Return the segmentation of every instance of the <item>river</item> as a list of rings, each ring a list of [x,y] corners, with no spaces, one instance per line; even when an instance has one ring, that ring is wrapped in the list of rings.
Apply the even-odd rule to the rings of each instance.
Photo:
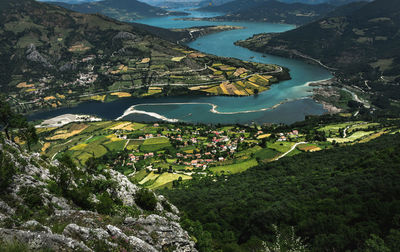
[[[253,122],[260,123],[285,123],[289,124],[298,121],[303,120],[306,115],[319,115],[325,112],[321,104],[317,103],[310,98],[312,89],[307,83],[331,78],[332,76],[330,72],[317,65],[311,65],[298,60],[257,53],[241,47],[235,46],[234,42],[248,38],[255,34],[265,32],[282,32],[296,28],[292,25],[249,22],[225,22],[191,21],[178,20],[182,17],[159,17],[139,20],[140,23],[166,28],[183,28],[196,26],[217,25],[230,25],[246,27],[245,29],[228,31],[205,36],[187,44],[191,48],[207,53],[225,57],[234,57],[242,60],[277,64],[289,68],[292,79],[272,86],[271,89],[256,96],[241,97],[204,96],[149,98],[145,99],[133,98],[121,99],[110,103],[86,102],[72,108],[63,108],[46,112],[37,113],[30,116],[31,120],[48,118],[67,113],[88,114],[95,115],[107,119],[120,119],[136,121],[152,121],[157,120],[180,121],[194,123],[239,123],[244,124]],[[205,13],[190,11],[190,17],[210,17],[220,15],[217,13]]]

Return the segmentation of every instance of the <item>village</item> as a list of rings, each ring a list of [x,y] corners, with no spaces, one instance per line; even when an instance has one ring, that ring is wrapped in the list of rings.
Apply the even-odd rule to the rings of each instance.
[[[84,122],[71,123],[57,127],[53,125],[37,128],[42,142],[36,147],[42,154],[53,160],[64,152],[69,154],[79,166],[85,166],[87,161],[91,158],[101,159],[104,168],[111,168],[119,171],[142,186],[154,189],[169,187],[175,183],[196,177],[228,175],[239,173],[263,163],[267,163],[284,157],[298,154],[302,152],[313,152],[334,147],[334,141],[339,141],[341,128],[324,128],[318,133],[337,138],[328,139],[296,129],[282,130],[276,125],[224,125],[195,125],[180,123],[144,123],[113,121]],[[356,125],[364,128],[370,124]],[[370,130],[364,137],[374,132]],[[346,128],[350,131],[352,123]]]

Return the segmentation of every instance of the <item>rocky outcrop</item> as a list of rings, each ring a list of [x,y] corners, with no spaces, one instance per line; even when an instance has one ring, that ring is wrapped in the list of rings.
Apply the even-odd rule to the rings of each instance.
[[[0,238],[5,241],[12,241],[16,240],[24,244],[27,244],[30,249],[35,250],[43,249],[44,248],[56,251],[94,251],[82,243],[70,238],[66,237],[62,235],[46,233],[47,232],[36,232],[28,231],[13,229],[8,229],[0,228]]]
[[[53,65],[49,63],[47,59],[37,51],[36,47],[34,44],[30,44],[27,49],[26,52],[26,56],[27,60],[34,62],[39,63],[45,67],[48,68],[53,68]]]
[[[138,37],[137,36],[131,33],[127,32],[124,32],[122,31],[120,32],[114,36],[112,40],[114,41],[117,40],[134,40]]]
[[[135,196],[140,188],[136,185],[131,183],[127,177],[116,171],[110,170],[105,174],[92,175],[91,181],[107,181],[116,186],[110,186],[107,191],[111,197],[123,203],[123,207],[128,207],[138,210],[131,214],[125,212],[120,216],[116,213],[112,216],[96,212],[96,207],[93,211],[87,210],[80,210],[72,201],[53,193],[49,188],[49,182],[52,178],[52,174],[48,171],[52,167],[61,165],[57,162],[48,162],[40,158],[39,154],[24,152],[16,144],[0,138],[0,151],[10,158],[18,171],[7,189],[7,196],[0,200],[0,242],[19,242],[25,244],[32,250],[49,249],[56,251],[97,251],[100,247],[110,251],[124,249],[128,251],[154,252],[159,251],[179,251],[183,252],[196,251],[195,244],[189,235],[179,224],[179,212],[177,208],[168,202],[166,198],[160,195],[155,195],[157,202],[157,207],[152,213],[141,209],[135,204]],[[33,201],[38,201],[38,205],[45,208],[48,216],[35,219],[24,215],[25,221],[16,221],[20,219],[21,209],[32,207]]]

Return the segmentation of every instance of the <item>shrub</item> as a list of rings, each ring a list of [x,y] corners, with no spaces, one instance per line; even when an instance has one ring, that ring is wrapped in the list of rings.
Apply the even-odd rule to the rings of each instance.
[[[42,206],[43,204],[41,193],[42,192],[40,188],[36,187],[26,186],[22,186],[19,192],[19,194],[23,199],[26,205],[31,209],[35,209]]]
[[[143,188],[138,191],[135,197],[135,201],[139,207],[140,207],[145,210],[151,211],[155,210],[157,204],[157,200],[155,196],[150,190],[146,189]]]
[[[7,188],[12,182],[13,175],[15,174],[15,169],[12,163],[6,155],[1,151],[0,152],[0,190],[3,191],[7,189]]]
[[[102,214],[106,214],[108,215],[112,213],[113,211],[113,207],[114,203],[110,196],[109,197],[108,193],[105,192],[98,197],[98,198],[100,202],[98,203],[97,207],[97,211]]]

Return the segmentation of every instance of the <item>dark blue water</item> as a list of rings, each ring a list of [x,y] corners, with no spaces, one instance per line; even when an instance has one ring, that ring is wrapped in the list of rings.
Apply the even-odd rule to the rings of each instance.
[[[245,22],[224,22],[190,21],[175,20],[177,17],[163,17],[139,20],[140,23],[167,28],[179,28],[210,25],[232,25],[245,27],[245,29],[228,31],[202,37],[187,45],[193,48],[203,52],[226,57],[233,57],[249,61],[277,64],[289,68],[292,79],[272,86],[270,90],[251,97],[170,97],[151,99],[128,98],[109,103],[89,102],[81,104],[73,108],[67,108],[34,114],[30,119],[43,119],[67,113],[90,114],[99,116],[106,119],[115,119],[119,117],[129,108],[134,105],[136,110],[153,113],[171,119],[188,122],[215,123],[248,123],[252,122],[263,123],[291,123],[305,119],[305,115],[311,115],[321,114],[325,112],[321,105],[309,98],[312,90],[306,83],[331,78],[331,74],[327,70],[315,65],[310,65],[302,61],[257,53],[234,45],[235,41],[246,39],[254,34],[265,32],[282,32],[295,28],[293,25]],[[146,121],[158,120],[156,118],[142,114],[133,113],[123,118],[127,120]],[[207,17],[219,15],[217,13],[203,13],[191,12],[192,17]],[[216,105],[215,111],[211,113],[212,104]],[[154,103],[162,103],[162,105],[154,105]]]

